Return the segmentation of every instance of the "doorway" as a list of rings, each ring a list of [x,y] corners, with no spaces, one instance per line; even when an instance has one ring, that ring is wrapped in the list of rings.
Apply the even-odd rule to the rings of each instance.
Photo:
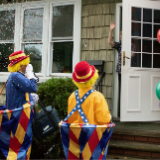
[[[118,73],[115,71],[116,69],[117,62],[118,58],[118,54],[116,50],[113,52],[115,52],[114,61],[115,62],[114,65],[114,82],[113,97],[113,117],[115,118],[119,118],[120,116],[120,103],[121,95],[120,93],[121,89],[121,85],[119,85],[119,80]],[[117,3],[116,6],[116,17],[115,21],[116,25],[114,36],[115,34],[115,40],[113,41],[120,42],[120,31],[122,31],[122,3]]]

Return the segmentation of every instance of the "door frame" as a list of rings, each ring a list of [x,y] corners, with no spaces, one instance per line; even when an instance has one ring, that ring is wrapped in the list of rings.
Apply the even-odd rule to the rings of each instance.
[[[118,73],[115,71],[117,63],[118,55],[116,52],[118,51],[114,51],[114,64],[113,68],[114,70],[113,74],[114,72],[113,76],[114,80],[113,95],[113,117],[117,118],[118,116],[118,109],[119,93],[119,88],[118,77]],[[120,38],[119,39],[120,31],[120,19],[121,13],[120,15],[121,11],[120,13],[121,10],[120,10],[122,6],[122,3],[116,3],[116,20],[115,18],[116,22],[115,20],[116,25],[115,30],[115,41],[119,42]],[[121,103],[121,98],[120,99],[120,105]],[[121,97],[121,93],[120,92],[120,97]],[[117,90],[118,87],[118,92]]]

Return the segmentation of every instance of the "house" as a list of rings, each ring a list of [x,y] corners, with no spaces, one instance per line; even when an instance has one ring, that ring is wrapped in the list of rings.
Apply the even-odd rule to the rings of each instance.
[[[30,54],[31,60],[34,70],[40,78],[40,83],[52,77],[71,77],[73,69],[76,63],[82,60],[105,60],[104,70],[105,76],[103,79],[103,85],[102,92],[106,99],[113,117],[120,117],[120,121],[156,121],[160,120],[160,110],[159,103],[154,90],[156,85],[160,80],[159,70],[160,66],[160,46],[156,38],[156,33],[160,27],[159,8],[160,1],[142,0],[113,0],[54,0],[28,1],[0,0],[0,78],[1,86],[6,81],[8,76],[7,67],[9,63],[8,56],[13,52],[17,50],[23,50],[26,54]],[[119,91],[118,80],[118,75],[115,71],[117,60],[117,52],[111,48],[107,41],[109,30],[110,21],[116,21],[116,27],[114,37],[114,41],[119,41],[119,33],[122,29],[123,37],[122,50],[123,54],[122,61],[122,78],[120,99],[118,96]],[[131,43],[135,44],[137,49],[135,53],[131,52]],[[136,65],[132,67],[130,63],[134,55],[136,61]],[[2,97],[0,103],[5,100]],[[120,109],[118,106],[120,102]]]
[[[26,54],[30,54],[31,62],[36,73],[40,77],[40,83],[52,77],[71,77],[75,64],[82,60],[105,60],[104,69],[105,75],[102,82],[102,92],[108,103],[113,118],[119,118],[121,122],[116,124],[115,130],[110,146],[109,152],[124,155],[138,156],[142,158],[160,158],[160,151],[158,147],[160,143],[160,131],[158,128],[159,124],[147,123],[160,120],[160,110],[158,98],[156,97],[155,90],[156,85],[160,80],[160,45],[157,40],[156,34],[160,27],[160,1],[152,0],[38,0],[0,0],[0,90],[8,76],[7,67],[9,63],[8,56],[13,52],[17,50],[23,50]],[[118,75],[115,71],[118,56],[117,52],[110,47],[107,40],[109,32],[110,21],[116,21],[116,27],[113,37],[115,41],[119,41],[119,34],[122,30],[122,77],[121,86],[118,86]],[[5,89],[0,99],[0,104],[5,103]],[[132,42],[136,47],[136,52],[131,51],[131,46]],[[136,63],[132,65],[132,58]],[[121,91],[119,97],[119,90]]]

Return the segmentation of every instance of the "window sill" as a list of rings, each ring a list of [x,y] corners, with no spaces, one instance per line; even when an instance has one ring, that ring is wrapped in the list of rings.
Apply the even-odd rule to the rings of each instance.
[[[37,83],[41,83],[46,81],[52,78],[64,78],[69,77],[67,78],[72,78],[72,74],[65,74],[67,73],[63,74],[59,73],[61,74],[57,74],[51,75],[47,77],[45,77],[37,75],[38,79],[39,77],[39,82]],[[5,74],[0,74],[0,83],[3,83],[7,81],[9,74],[8,72],[7,74],[3,75]]]

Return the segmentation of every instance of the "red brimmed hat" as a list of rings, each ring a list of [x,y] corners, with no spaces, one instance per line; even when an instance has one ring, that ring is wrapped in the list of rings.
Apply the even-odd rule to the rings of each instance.
[[[26,56],[24,52],[20,50],[21,51],[17,51],[11,54],[9,57],[10,62],[9,67],[12,66],[25,59],[30,56],[28,55]]]
[[[83,83],[86,82],[92,78],[95,72],[95,67],[93,65],[89,65],[88,62],[84,61],[82,61],[78,63],[75,67],[73,74],[73,80],[79,83]]]

